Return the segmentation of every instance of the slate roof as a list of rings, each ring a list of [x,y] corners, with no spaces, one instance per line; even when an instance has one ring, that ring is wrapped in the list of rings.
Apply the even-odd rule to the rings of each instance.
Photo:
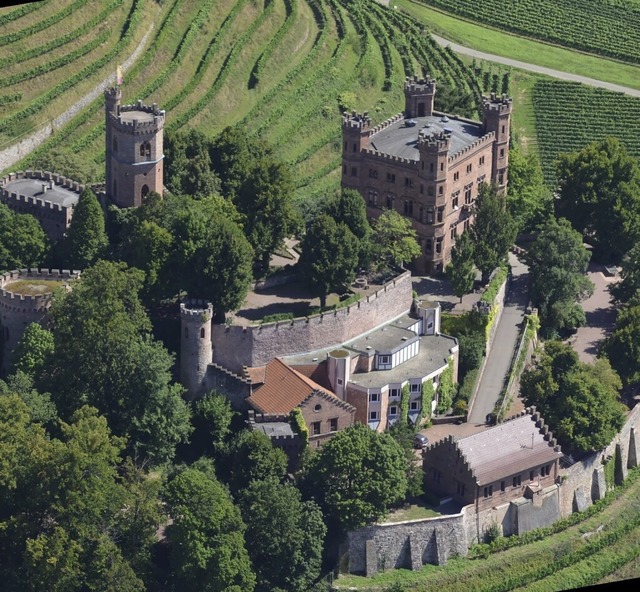
[[[307,377],[288,366],[276,357],[265,366],[264,382],[254,390],[248,400],[249,404],[259,412],[267,414],[288,414],[296,407],[300,406],[310,395],[317,391],[331,397],[337,403],[343,403],[340,399]]]
[[[19,178],[4,184],[3,188],[10,193],[17,193],[25,196],[44,200],[65,207],[71,207],[76,205],[80,194],[55,183],[51,189],[47,188],[44,193],[42,189],[43,184],[48,185],[48,181],[39,179],[25,178]]]
[[[378,132],[370,136],[370,148],[379,152],[416,161],[419,161],[418,135],[422,130],[429,134],[438,134],[448,129],[451,135],[449,155],[455,154],[477,141],[485,135],[482,124],[437,112],[433,116],[416,117],[412,119],[417,123],[412,127],[406,127],[405,121],[401,119]]]
[[[538,413],[531,409],[523,415],[476,434],[457,440],[456,445],[480,486],[527,471],[534,467],[557,461],[562,455],[550,432],[545,436],[542,431],[548,431]]]

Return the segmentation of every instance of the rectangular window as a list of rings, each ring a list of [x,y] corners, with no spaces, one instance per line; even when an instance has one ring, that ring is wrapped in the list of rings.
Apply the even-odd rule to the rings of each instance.
[[[410,385],[410,392],[415,393],[416,393],[421,391],[421,384],[418,384],[414,383]]]
[[[332,418],[329,420],[330,424],[330,432],[334,432],[338,431],[338,418]]]
[[[483,165],[485,162],[485,156],[481,156],[479,160],[479,165]]]
[[[351,175],[352,177],[356,177],[357,175],[357,169],[356,167],[352,167],[351,170]]]
[[[458,208],[459,202],[459,197],[460,191],[456,191],[456,192],[452,194],[452,206],[454,209]]]
[[[386,206],[388,209],[392,209],[393,207],[393,198],[392,196],[388,194],[386,197]]]
[[[376,169],[370,169],[369,172],[369,177],[372,178],[377,179],[378,175],[378,173]]]
[[[443,195],[444,191],[444,187],[442,186],[440,186],[438,191],[438,195]]]
[[[442,237],[440,237],[436,239],[436,253],[441,253],[442,251]]]
[[[466,168],[466,173],[470,173],[472,170],[472,164],[468,164]]]
[[[391,363],[390,362],[390,356],[388,355],[380,355],[379,354],[378,359],[379,364],[383,364],[383,365]]]
[[[471,189],[466,189],[464,195],[465,200],[465,204],[470,204],[472,200],[471,195]]]
[[[444,171],[444,164],[442,161],[440,164],[440,171]]]
[[[434,468],[433,471],[432,475],[433,481],[437,482],[435,483],[440,483],[442,473],[438,470]]]
[[[505,154],[504,148],[501,148],[500,151],[500,156],[501,158],[504,157],[504,152]]]
[[[486,486],[488,487],[484,487],[484,498],[487,498],[492,496],[492,486]]]
[[[393,397],[399,397],[400,395],[400,389],[394,388],[393,388],[389,390],[390,395],[388,396]]]
[[[533,470],[531,472],[530,470],[530,475],[529,480],[531,481],[535,480],[534,479],[535,474]]]
[[[514,487],[519,487],[521,484],[521,476],[516,476],[518,477],[513,477],[513,482],[512,480],[513,486]]]
[[[369,414],[369,420],[377,420],[378,418],[378,412],[376,411],[371,411]]]
[[[356,153],[357,151],[357,145],[355,142],[353,145],[353,153]]]
[[[410,404],[410,410],[413,411],[419,411],[419,402],[417,401],[411,401]]]
[[[389,415],[392,416],[396,416],[397,414],[398,407],[395,405],[393,405],[389,407]]]
[[[428,208],[426,216],[426,220],[428,224],[432,224],[434,221],[434,215],[433,210],[432,208]]]
[[[457,494],[461,496],[464,496],[465,488],[464,484],[460,482],[457,482]]]
[[[370,393],[370,402],[378,402],[379,400],[379,394],[377,393]]]
[[[395,183],[395,174],[389,173],[387,173],[387,182],[394,183]]]
[[[455,181],[459,180],[459,172],[455,172],[453,178],[454,182]]]
[[[504,134],[506,130],[506,126],[504,125],[503,124],[501,130],[502,130],[501,134],[502,133]]]
[[[317,421],[312,423],[312,429],[313,435],[319,435],[321,432],[321,422],[319,421]]]
[[[414,184],[413,179],[405,177],[405,187],[412,188],[414,187]]]
[[[457,231],[455,226],[450,228],[450,236],[451,240],[455,240],[456,235]]]
[[[426,239],[425,242],[425,253],[431,253],[432,251],[432,240],[430,239]]]
[[[437,222],[440,223],[443,221],[443,209],[445,209],[441,207],[437,209]]]

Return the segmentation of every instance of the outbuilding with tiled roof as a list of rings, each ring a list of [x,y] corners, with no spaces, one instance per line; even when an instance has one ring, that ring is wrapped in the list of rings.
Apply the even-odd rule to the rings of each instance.
[[[455,439],[451,436],[429,446],[423,453],[423,466],[425,477],[425,486],[427,490],[443,497],[450,497],[462,506],[475,504],[477,511],[500,505],[544,489],[554,484],[559,471],[559,461],[562,456],[559,446],[535,408],[529,408],[522,414],[501,424],[465,438]]]

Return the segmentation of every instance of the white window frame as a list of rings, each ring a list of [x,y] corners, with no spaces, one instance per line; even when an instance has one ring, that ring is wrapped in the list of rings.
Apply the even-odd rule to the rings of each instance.
[[[370,421],[374,421],[378,420],[378,411],[370,411],[369,414],[369,419]]]

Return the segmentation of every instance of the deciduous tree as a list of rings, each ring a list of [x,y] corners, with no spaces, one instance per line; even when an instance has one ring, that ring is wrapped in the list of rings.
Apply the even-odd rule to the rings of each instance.
[[[325,307],[327,296],[334,291],[343,291],[355,278],[359,250],[357,240],[345,224],[337,224],[328,214],[322,214],[312,223],[305,236],[299,263],[302,274],[310,287],[320,298],[321,307]]]
[[[323,545],[326,530],[320,508],[312,501],[303,502],[299,491],[292,484],[283,484],[276,478],[270,477],[264,480],[252,481],[247,488],[239,493],[239,501],[250,535],[247,539],[247,549],[257,576],[256,592],[270,592],[277,590],[292,592],[307,592],[320,573]]]
[[[538,234],[527,255],[530,268],[531,296],[533,301],[539,308],[542,323],[549,328],[557,330],[581,325],[580,307],[575,304],[592,293],[594,286],[585,274],[591,254],[584,248],[580,234],[571,228],[570,223],[564,219],[550,219],[546,224],[538,228]]]
[[[386,209],[376,220],[373,227],[373,255],[375,263],[381,268],[401,266],[420,256],[421,250],[416,238],[417,234],[411,226],[411,222],[394,210]]]
[[[475,279],[474,258],[474,248],[469,233],[465,232],[458,237],[451,253],[451,261],[446,270],[447,275],[452,285],[454,293],[462,301],[462,297],[472,291]]]
[[[20,214],[12,212],[5,204],[0,203],[0,272],[23,268],[39,267],[44,260],[49,249],[49,242],[43,229],[37,219],[28,214]]]
[[[384,516],[393,504],[404,499],[407,489],[407,472],[406,459],[402,448],[389,434],[376,432],[364,424],[355,424],[337,434],[318,451],[309,461],[307,484],[323,510],[328,521],[345,532],[375,521]]]
[[[560,156],[558,167],[559,199],[556,203],[557,214],[568,219],[576,230],[593,242],[596,257],[603,262],[618,261],[640,240],[640,162],[629,154],[622,144],[615,138],[610,137],[598,142],[592,142],[581,150]]]
[[[627,385],[634,384],[640,381],[640,304],[635,300],[618,310],[615,329],[611,335],[605,342],[603,349],[614,368]]]
[[[356,238],[358,242],[359,254],[359,265],[366,267],[371,256],[371,244],[370,240],[372,232],[371,227],[367,219],[365,202],[358,190],[344,189],[327,203],[326,212],[339,224],[343,222]]]
[[[497,193],[496,188],[482,183],[474,210],[474,221],[469,231],[474,247],[474,262],[482,274],[483,282],[487,282],[492,272],[506,256],[516,237],[517,225],[507,207],[505,197]]]
[[[165,498],[174,523],[166,530],[171,544],[171,562],[175,589],[187,592],[253,592],[255,585],[255,577],[245,545],[244,533],[246,529],[239,511],[234,505],[228,493],[218,481],[195,469],[186,469],[168,484]]]

